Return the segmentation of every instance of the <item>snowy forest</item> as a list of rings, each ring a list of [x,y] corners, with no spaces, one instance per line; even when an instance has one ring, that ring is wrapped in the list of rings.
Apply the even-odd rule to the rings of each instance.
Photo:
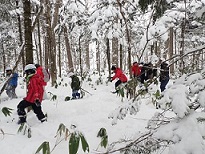
[[[0,71],[1,75],[0,82],[1,88],[0,99],[5,88],[3,85],[7,79],[4,75],[7,67],[11,66],[13,70],[23,77],[23,69],[28,64],[39,64],[49,70],[50,74],[50,90],[52,95],[52,99],[56,99],[52,89],[56,89],[60,86],[59,81],[70,72],[76,72],[83,83],[90,82],[93,75],[97,78],[97,85],[104,81],[109,84],[106,80],[113,76],[110,68],[115,65],[122,69],[126,74],[130,80],[129,89],[133,92],[129,99],[126,95],[128,88],[122,86],[118,97],[120,97],[119,102],[124,102],[116,107],[107,117],[112,120],[112,125],[117,125],[119,120],[124,120],[128,115],[135,116],[140,112],[143,98],[148,102],[154,103],[154,108],[160,108],[160,112],[156,112],[149,120],[147,124],[146,131],[126,140],[118,140],[108,144],[106,129],[101,128],[98,133],[98,137],[102,138],[100,144],[103,148],[99,151],[91,152],[91,148],[86,139],[86,134],[76,131],[69,134],[68,128],[63,124],[59,125],[58,132],[63,139],[69,139],[69,150],[66,152],[72,154],[81,153],[91,153],[106,154],[110,153],[131,154],[145,153],[184,154],[205,154],[205,0],[0,0]],[[172,84],[162,93],[157,90],[158,80],[158,76],[140,86],[138,83],[132,82],[133,78],[131,68],[133,62],[143,63],[147,63],[151,62],[155,68],[159,71],[159,67],[158,63],[161,58],[168,63]],[[1,141],[6,140],[6,134],[7,130],[3,126],[5,120],[15,112],[11,110],[3,100],[0,104],[0,133]],[[41,153],[46,154],[55,153],[49,146],[49,142],[41,142],[31,153]],[[19,131],[26,130],[31,126],[24,128],[20,126]],[[91,91],[83,91],[89,95]],[[78,152],[82,145],[82,152]]]

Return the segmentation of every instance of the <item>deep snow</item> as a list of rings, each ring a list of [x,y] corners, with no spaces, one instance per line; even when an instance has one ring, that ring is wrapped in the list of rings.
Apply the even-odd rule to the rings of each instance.
[[[83,99],[67,101],[64,101],[65,97],[71,95],[71,89],[69,85],[70,81],[69,77],[63,77],[63,81],[57,81],[62,84],[56,89],[48,84],[46,90],[48,98],[42,102],[42,109],[48,116],[48,121],[43,123],[37,120],[35,115],[31,110],[27,115],[27,121],[31,128],[31,138],[29,138],[21,132],[18,134],[19,125],[17,125],[18,117],[16,111],[16,107],[25,95],[26,91],[25,87],[25,83],[23,83],[22,78],[19,78],[19,84],[16,90],[16,92],[19,98],[11,100],[1,101],[0,106],[0,108],[7,107],[14,109],[12,115],[9,117],[5,117],[1,111],[0,114],[0,145],[1,153],[6,154],[33,154],[44,141],[48,141],[50,144],[50,149],[53,149],[57,139],[56,135],[58,127],[62,122],[72,132],[71,125],[76,125],[78,130],[83,133],[90,147],[90,153],[97,153],[97,151],[105,151],[105,149],[99,146],[100,142],[100,138],[97,138],[97,134],[101,127],[107,129],[108,139],[108,144],[122,139],[129,139],[141,132],[145,132],[148,120],[153,116],[156,111],[155,107],[152,103],[146,102],[142,102],[139,112],[134,116],[129,115],[123,120],[118,120],[117,125],[112,125],[112,119],[108,118],[109,114],[113,111],[120,105],[127,103],[126,99],[122,102],[120,97],[110,92],[114,90],[114,82],[105,84],[106,78],[103,79],[103,84],[97,85],[98,75],[92,76],[92,81],[84,81],[82,87],[84,89],[90,92],[92,95],[86,93]],[[54,150],[52,154],[64,154],[68,153],[68,141],[63,140]],[[57,96],[57,100],[51,100],[51,95],[47,93],[50,92]],[[1,97],[1,100],[5,99],[7,97],[4,91]],[[80,149],[79,149],[78,153],[80,154],[84,152]]]

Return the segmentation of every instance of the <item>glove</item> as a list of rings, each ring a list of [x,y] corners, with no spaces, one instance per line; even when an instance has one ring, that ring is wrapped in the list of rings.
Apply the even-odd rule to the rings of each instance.
[[[108,82],[112,82],[112,77],[106,77],[108,78]]]
[[[110,82],[112,82],[112,77],[111,77],[107,80]]]
[[[41,101],[40,103],[39,99],[37,99],[33,102],[35,103],[37,107],[41,106]]]

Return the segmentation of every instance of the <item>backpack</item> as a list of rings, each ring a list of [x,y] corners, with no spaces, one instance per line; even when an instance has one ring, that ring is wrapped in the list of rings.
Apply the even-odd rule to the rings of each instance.
[[[48,82],[50,79],[50,74],[48,70],[49,69],[42,68],[42,70],[44,77],[44,82]]]

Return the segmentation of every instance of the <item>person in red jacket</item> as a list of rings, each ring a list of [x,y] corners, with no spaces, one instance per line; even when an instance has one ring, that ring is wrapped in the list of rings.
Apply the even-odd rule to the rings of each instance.
[[[47,99],[48,98],[46,92],[45,87],[47,84],[47,82],[46,81],[50,80],[48,79],[45,81],[45,74],[44,73],[45,69],[43,69],[43,67],[41,65],[37,64],[35,64],[36,69],[36,73],[43,79],[43,86],[44,90],[43,99]]]
[[[35,64],[36,69],[36,73],[41,77],[42,77],[43,81],[43,86],[46,86],[47,84],[48,83],[44,81],[44,77],[42,65],[41,67],[39,64]]]
[[[27,94],[25,98],[17,105],[17,112],[19,116],[19,119],[18,124],[21,124],[26,122],[26,115],[25,108],[31,106],[38,119],[42,122],[43,122],[47,119],[46,118],[41,108],[41,104],[43,97],[44,90],[43,89],[43,79],[37,74],[36,73],[36,68],[34,64],[30,64],[26,65],[24,70],[26,74],[27,90]]]
[[[116,93],[117,91],[118,93],[117,87],[122,83],[126,83],[128,80],[126,76],[122,71],[121,69],[114,66],[112,66],[111,70],[116,74],[111,78],[111,82],[117,78],[118,78],[118,80],[115,84]]]
[[[134,62],[131,68],[132,74],[134,78],[138,78],[140,76],[141,72],[141,68],[137,62]]]

